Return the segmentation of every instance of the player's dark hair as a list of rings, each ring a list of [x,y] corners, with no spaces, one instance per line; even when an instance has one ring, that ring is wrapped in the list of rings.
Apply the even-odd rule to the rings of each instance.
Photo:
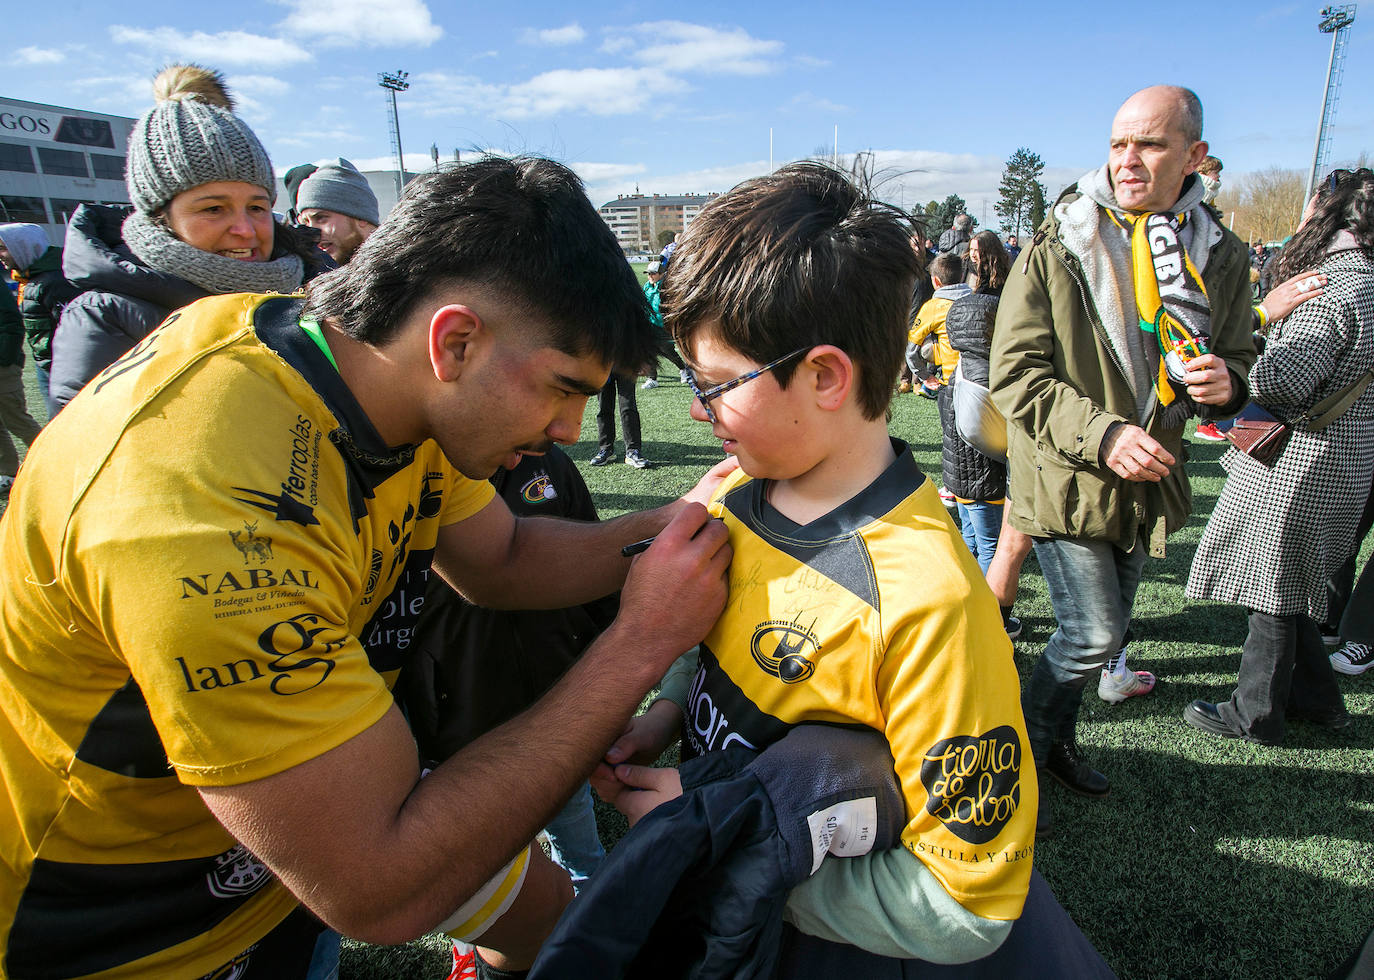
[[[723,343],[763,365],[800,347],[831,344],[846,352],[857,367],[858,404],[867,418],[881,418],[888,406],[905,349],[910,301],[920,262],[910,244],[914,228],[910,215],[863,194],[845,174],[822,164],[808,162],[786,165],[771,175],[748,180],[707,204],[682,236],[661,288],[661,305],[666,327],[688,354],[695,334],[708,328]],[[797,365],[792,361],[775,368],[777,383],[786,388]]]
[[[587,198],[580,179],[566,166],[538,157],[492,158],[447,166],[414,177],[394,209],[346,265],[314,280],[308,288],[308,313],[318,318],[328,318],[350,337],[375,345],[388,341],[419,304],[456,283],[482,286],[510,298],[512,305],[551,324],[550,335],[540,342],[573,356],[594,355],[616,370],[636,370],[653,357],[656,347],[647,301],[612,232]]]

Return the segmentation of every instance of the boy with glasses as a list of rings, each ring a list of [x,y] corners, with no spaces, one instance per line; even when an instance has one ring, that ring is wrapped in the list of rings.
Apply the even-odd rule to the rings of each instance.
[[[907,810],[901,846],[848,859],[828,858],[789,898],[787,918],[804,932],[887,956],[961,963],[997,950],[1021,912],[1030,878],[1037,795],[1020,708],[1017,676],[997,604],[964,542],[908,446],[887,433],[887,410],[905,347],[910,298],[918,267],[901,214],[862,195],[840,172],[807,162],[746,182],[705,208],[682,239],[663,287],[664,318],[688,364],[692,417],[707,424],[742,468],[722,483],[709,508],[728,528],[735,555],[726,610],[701,645],[698,665],[671,671],[661,696],[612,748],[593,785],[633,821],[683,791],[676,770],[622,764],[651,761],[680,733],[684,761],[735,744],[762,750],[802,723],[869,727],[885,735]]]

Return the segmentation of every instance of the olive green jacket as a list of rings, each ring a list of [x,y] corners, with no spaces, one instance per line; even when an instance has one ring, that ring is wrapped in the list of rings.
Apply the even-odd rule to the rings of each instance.
[[[1145,427],[1178,461],[1160,483],[1126,481],[1101,462],[1101,444],[1112,424],[1136,421],[1136,402],[1124,368],[1108,341],[1077,260],[1061,242],[1054,208],[1031,243],[1014,261],[1000,304],[992,343],[990,377],[993,401],[1008,420],[1009,520],[1012,526],[1035,537],[1064,537],[1106,541],[1128,551],[1143,531],[1152,556],[1163,557],[1165,536],[1183,524],[1192,508],[1182,428],[1165,428],[1157,407]],[[1228,406],[1198,406],[1205,419],[1233,416],[1248,399],[1246,376],[1256,357],[1252,337],[1248,262],[1245,246],[1222,226],[1223,237],[1211,251],[1202,276],[1211,306],[1211,350],[1226,362],[1236,392]],[[1076,183],[1066,190],[1055,207],[1079,196]]]

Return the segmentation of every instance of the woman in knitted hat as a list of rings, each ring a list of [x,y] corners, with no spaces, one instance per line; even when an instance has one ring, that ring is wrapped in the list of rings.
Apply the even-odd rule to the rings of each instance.
[[[138,119],[130,136],[125,178],[134,207],[83,205],[74,212],[67,234],[63,273],[84,292],[65,307],[54,342],[51,395],[59,409],[98,373],[129,350],[176,309],[208,295],[238,292],[294,292],[321,267],[321,254],[274,217],[275,179],[267,153],[247,124],[233,113],[234,104],[219,73],[198,66],[176,65],[162,70],[154,81],[155,106]]]

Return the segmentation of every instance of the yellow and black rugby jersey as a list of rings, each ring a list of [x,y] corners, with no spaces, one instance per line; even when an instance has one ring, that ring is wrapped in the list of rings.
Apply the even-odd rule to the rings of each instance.
[[[300,299],[237,295],[209,298],[182,310],[89,384],[45,430],[25,463],[0,531],[0,878],[1,973],[13,977],[198,977],[255,943],[297,905],[291,894],[214,820],[193,787],[237,784],[275,774],[331,750],[375,723],[393,703],[387,684],[407,654],[439,527],[475,514],[493,498],[491,485],[459,476],[432,441],[398,450],[386,447],[326,357],[298,328]]]
[[[1037,785],[1019,702],[1019,682],[997,604],[932,484],[922,475],[908,447],[894,439],[898,459],[872,484],[832,513],[806,525],[793,523],[765,502],[766,483],[735,473],[718,490],[710,510],[727,522],[733,554],[727,607],[701,646],[701,663],[685,705],[683,756],[687,758],[737,743],[762,748],[778,740],[792,725],[811,722],[866,726],[886,734],[910,816],[902,841],[965,909],[987,918],[1014,919],[1020,915],[1031,873]]]

